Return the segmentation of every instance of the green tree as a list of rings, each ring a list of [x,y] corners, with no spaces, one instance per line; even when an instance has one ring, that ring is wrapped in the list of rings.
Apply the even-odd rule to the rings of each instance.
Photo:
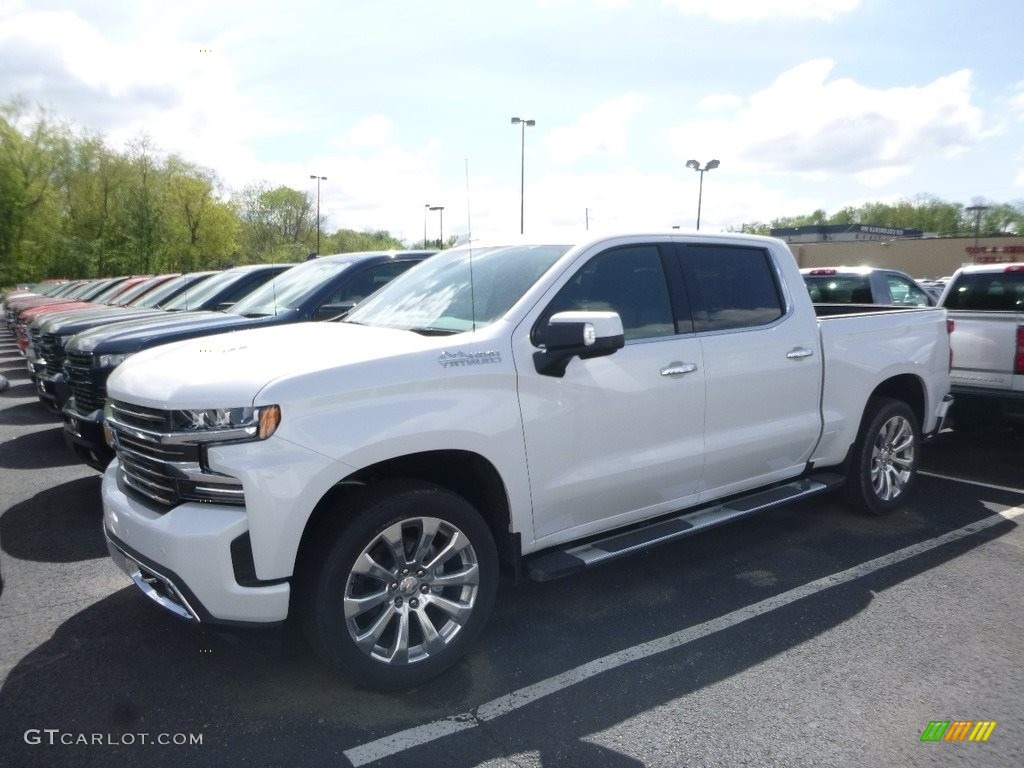
[[[232,260],[237,251],[237,237],[239,222],[233,205],[218,200],[216,195],[217,179],[213,172],[193,165],[176,156],[167,158],[164,170],[166,176],[164,206],[167,225],[166,267],[178,271],[193,271]]]
[[[321,253],[342,253],[379,250],[400,250],[405,249],[404,243],[384,230],[358,232],[348,229],[340,229],[326,236],[321,235]]]
[[[166,174],[162,173],[155,155],[155,149],[148,136],[142,135],[131,143],[127,156],[129,173],[123,200],[126,238],[129,249],[128,258],[130,271],[150,274],[162,266],[162,258],[167,238],[165,209],[162,204],[165,192]]]
[[[57,168],[66,139],[66,129],[40,111],[30,120],[23,102],[15,101],[0,106],[0,285],[22,279],[43,277],[56,234],[48,225],[52,221],[55,192],[53,185]],[[19,130],[18,123],[28,123],[26,130]]]
[[[311,198],[308,194],[283,186],[271,188],[264,183],[246,186],[233,198],[241,221],[241,240],[244,253],[257,260],[268,261],[301,261],[312,249],[315,243],[316,221],[315,209]]]

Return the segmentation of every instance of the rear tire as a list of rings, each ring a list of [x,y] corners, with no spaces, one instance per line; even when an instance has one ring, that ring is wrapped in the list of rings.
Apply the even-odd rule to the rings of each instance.
[[[909,498],[916,486],[921,439],[920,428],[916,415],[905,402],[889,398],[876,397],[869,400],[858,436],[850,455],[845,490],[848,503],[857,510],[873,515],[882,515],[902,504]]]
[[[498,582],[498,559],[493,537],[482,517],[464,498],[432,484],[408,481],[386,481],[352,496],[334,518],[346,522],[337,525],[307,568],[304,622],[309,641],[326,663],[362,684],[386,691],[414,686],[432,678],[458,662],[481,631],[493,607]]]

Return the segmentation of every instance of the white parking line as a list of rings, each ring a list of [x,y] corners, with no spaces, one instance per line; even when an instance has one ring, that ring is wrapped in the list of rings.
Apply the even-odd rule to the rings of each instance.
[[[632,662],[674,649],[836,586],[847,583],[934,549],[959,540],[1024,514],[1023,505],[1013,507],[940,536],[927,540],[811,582],[695,626],[610,654],[494,699],[470,711],[404,730],[349,749],[344,752],[353,765],[358,767],[476,726],[494,719],[595,676]]]
[[[929,472],[919,471],[918,475],[942,479],[955,482],[968,484],[991,489],[1015,493],[1024,494],[1024,489],[992,484],[973,480]]]

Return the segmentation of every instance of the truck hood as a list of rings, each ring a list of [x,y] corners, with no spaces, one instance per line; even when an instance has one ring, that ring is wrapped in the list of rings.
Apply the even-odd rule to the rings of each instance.
[[[162,313],[158,316],[141,317],[112,325],[105,325],[77,335],[73,347],[74,351],[85,354],[98,353],[132,353],[156,344],[167,343],[180,339],[225,332],[239,326],[246,327],[255,324],[252,319],[227,313],[215,312],[206,312],[184,313]]]
[[[342,323],[304,322],[274,327],[246,330],[159,346],[136,354],[116,368],[107,382],[108,396],[148,407],[184,409],[189,408],[239,407],[252,404],[258,392],[272,381],[362,362],[429,350],[450,343],[450,338],[422,336],[412,332]]]
[[[162,310],[147,308],[134,309],[117,307],[103,306],[97,308],[81,309],[74,311],[63,311],[41,317],[38,324],[44,333],[64,333],[65,326],[72,323],[76,324],[97,319],[101,319],[111,322],[117,322],[159,315],[164,317],[168,316]]]

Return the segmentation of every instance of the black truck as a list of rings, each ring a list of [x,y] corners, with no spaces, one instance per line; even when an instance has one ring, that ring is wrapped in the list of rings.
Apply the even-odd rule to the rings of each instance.
[[[60,413],[70,393],[63,370],[66,354],[66,346],[72,337],[87,330],[140,320],[167,321],[168,313],[203,312],[225,309],[289,268],[293,264],[259,264],[232,268],[219,273],[202,273],[198,280],[192,275],[183,275],[157,288],[129,307],[100,307],[44,316],[38,324],[34,321],[29,329],[31,356],[34,360],[37,396],[46,405]]]
[[[431,255],[434,251],[375,251],[326,256],[297,265],[239,301],[226,311],[156,319],[147,318],[95,329],[74,336],[68,343],[64,371],[71,394],[62,410],[65,440],[85,463],[102,471],[113,457],[102,430],[107,379],[114,368],[134,353],[164,344],[245,329],[336,318],[395,277]]]

